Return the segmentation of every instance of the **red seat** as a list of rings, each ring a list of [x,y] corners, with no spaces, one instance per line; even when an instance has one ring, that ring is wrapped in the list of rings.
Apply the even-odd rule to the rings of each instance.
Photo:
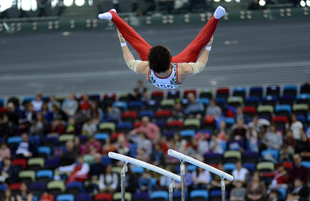
[[[9,187],[11,190],[19,190],[20,188],[20,183],[12,183],[14,184],[10,184]]]
[[[103,193],[101,194],[96,194],[98,195],[94,196],[94,200],[97,201],[112,201],[112,194],[107,193]]]
[[[103,102],[106,104],[111,104],[116,101],[116,94],[114,93],[107,93],[105,94],[104,94],[103,98]]]
[[[27,160],[25,159],[13,159],[11,163],[16,166],[22,166],[23,168],[23,170],[25,170],[27,166]]]
[[[142,122],[138,121],[140,122],[136,122],[133,124],[133,128],[136,128],[141,126],[142,124]]]
[[[243,109],[243,113],[245,117],[250,117],[251,118],[256,115],[257,111],[255,107],[253,106],[245,106]]]
[[[162,91],[155,91],[151,93],[151,100],[154,100],[160,102],[162,99],[163,101],[164,96],[164,92]]]
[[[138,119],[138,113],[135,111],[125,111],[127,112],[123,112],[122,115],[122,120],[124,121],[128,121],[132,123],[137,119]]]
[[[193,93],[195,97],[197,97],[197,93],[195,89],[187,89],[189,90],[184,90],[183,94],[183,98],[187,98],[187,94],[192,93]]]
[[[8,113],[8,111],[9,113],[8,108],[6,108],[2,107],[1,109],[0,107],[0,113]]]
[[[221,98],[225,98],[226,100],[229,96],[230,90],[229,88],[218,88],[216,91],[216,97],[219,98],[220,97]]]
[[[182,130],[183,128],[183,122],[181,121],[175,120],[177,121],[171,121],[167,123],[166,127],[169,129],[178,130]]]
[[[272,118],[272,122],[280,122],[287,123],[288,122],[288,118],[285,116],[276,116]]]
[[[283,162],[282,164],[284,168],[288,169],[292,169],[293,167],[293,163],[291,162]]]
[[[213,116],[206,116],[204,120],[204,124],[214,124],[215,120],[215,117]]]
[[[169,110],[160,110],[155,112],[155,117],[164,117],[162,116],[167,117],[169,118],[171,115],[171,111]]]

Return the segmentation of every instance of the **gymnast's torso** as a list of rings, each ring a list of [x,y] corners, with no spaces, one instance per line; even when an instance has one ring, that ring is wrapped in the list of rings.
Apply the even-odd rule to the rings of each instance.
[[[179,81],[178,74],[178,63],[172,63],[170,64],[171,70],[170,75],[169,75],[166,77],[159,77],[155,74],[153,70],[149,69],[148,72],[148,78],[147,76],[148,82],[149,82],[153,84],[155,86],[161,89],[174,89],[178,87],[181,83]]]

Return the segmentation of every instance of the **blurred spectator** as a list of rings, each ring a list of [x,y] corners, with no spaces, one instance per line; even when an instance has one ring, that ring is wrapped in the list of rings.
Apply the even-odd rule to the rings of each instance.
[[[279,161],[280,163],[285,162],[292,162],[293,158],[291,153],[289,153],[287,145],[283,145],[282,148],[281,152],[280,150]]]
[[[148,90],[146,88],[143,92],[140,100],[145,104],[148,102],[149,98],[148,94]]]
[[[288,146],[288,150],[290,150],[294,151],[295,147],[297,143],[296,139],[294,138],[293,133],[289,128],[286,132],[286,137],[284,139],[284,145]]]
[[[271,190],[269,193],[268,197],[268,201],[280,201],[277,197],[277,191],[275,190]]]
[[[167,152],[165,152],[166,163],[169,164],[179,164],[180,160],[175,157],[173,157],[167,154]],[[171,139],[167,142],[168,147],[167,145],[168,149],[170,149],[177,150],[175,144],[176,146],[175,140]]]
[[[238,106],[236,110],[237,112],[235,118],[236,122],[238,122],[240,120],[245,121],[245,119],[243,113],[243,109],[240,105],[239,108]]]
[[[209,142],[207,140],[207,135],[209,138],[209,135],[204,133],[197,133],[196,136],[198,139],[198,145],[199,143],[198,147],[200,155],[202,155],[202,156],[209,151]]]
[[[55,180],[59,180],[60,178],[60,176],[59,175],[64,173],[67,172],[71,172],[74,170],[76,158],[77,155],[74,149],[74,143],[71,141],[67,141],[66,144],[66,152],[61,155],[60,160],[60,167],[57,169],[56,170],[55,175],[58,175],[58,177],[56,176]]]
[[[100,191],[110,193],[114,193],[112,192],[116,191],[118,184],[118,178],[117,174],[112,172],[112,165],[110,164],[108,164],[104,169],[103,173],[101,175],[100,173],[99,186]]]
[[[152,164],[156,166],[160,166],[164,167],[165,165],[165,156],[162,150],[161,149],[160,145],[161,144],[158,143],[154,144],[154,150],[152,151],[150,159],[151,159]]]
[[[77,133],[76,129],[77,131],[75,123],[75,119],[72,117],[71,116],[68,120],[68,122],[65,132],[67,134],[77,134],[76,131]]]
[[[68,119],[68,118],[65,112],[64,112],[56,105],[52,105],[52,118],[53,120],[56,119],[60,120],[64,125],[65,123]]]
[[[121,112],[119,108],[115,107],[111,104],[107,105],[107,110],[105,120],[106,118],[106,121],[117,123],[121,120]]]
[[[127,145],[128,141],[127,143],[125,135],[119,135],[117,139],[117,142],[115,144],[115,152],[126,156],[129,156],[129,151],[130,151],[128,146]]]
[[[147,192],[152,190],[153,188],[153,186],[150,174],[148,171],[144,171],[139,179],[139,190],[142,192]]]
[[[88,94],[83,94],[82,99],[80,102],[80,106],[79,104],[81,110],[88,110],[90,107],[92,102],[89,98]]]
[[[244,201],[245,199],[246,193],[246,189],[242,187],[242,184],[243,182],[239,180],[236,180],[235,183],[235,188],[233,188],[231,193],[230,196],[230,201]]]
[[[232,133],[231,140],[238,140],[236,141],[241,140],[246,141],[246,134],[247,130],[246,129],[246,125],[245,125],[243,120],[239,120],[233,127]]]
[[[221,187],[221,177],[219,175],[215,175],[211,178],[213,178],[210,183],[211,184],[211,188],[216,188]],[[216,168],[222,171],[224,171],[223,163],[222,162],[218,162]],[[225,185],[229,185],[231,182],[232,181],[226,180],[225,181]]]
[[[91,119],[87,119],[87,121],[83,124],[82,129],[82,134],[84,135],[93,136],[96,131],[97,131],[97,127],[96,124],[93,123]]]
[[[25,182],[21,182],[20,185],[20,195],[19,193],[16,197],[16,201],[32,201],[33,199],[33,194],[29,192],[28,191],[28,186]]]
[[[29,138],[27,133],[23,133],[21,136],[22,140],[22,142],[20,142],[16,151],[16,157],[19,158],[24,158],[33,157],[37,152],[37,147],[33,144],[30,141],[29,143]]]
[[[175,149],[178,151],[183,153],[186,152],[187,146],[187,141],[184,139],[182,137],[179,132],[176,132],[173,137],[175,144]]]
[[[204,153],[201,153],[204,151],[202,147],[201,149],[199,146],[199,142],[198,139],[194,138],[191,139],[191,143],[190,145],[187,149],[186,151],[186,155],[187,155],[201,161],[202,160],[204,159],[203,156]]]
[[[277,132],[277,127],[275,123],[271,123],[270,128],[270,129],[265,135],[263,141],[263,143],[267,149],[275,149],[277,150],[282,146],[283,142],[281,133],[278,130]]]
[[[166,190],[166,191],[168,190],[170,185],[172,181],[172,179],[164,175],[161,175],[160,179],[159,184],[161,190]],[[173,172],[171,166],[167,166],[165,169],[170,172]]]
[[[310,143],[308,139],[306,134],[304,133],[302,134],[301,135],[301,140],[299,140],[298,139],[297,144],[295,148],[295,153],[301,154],[300,155],[302,158],[302,160],[310,161]]]
[[[107,155],[110,151],[115,151],[115,147],[113,143],[112,145],[110,138],[107,138],[104,145],[103,146],[102,151],[103,155]]]
[[[33,106],[33,110],[36,112],[40,112],[42,107],[43,102],[42,98],[42,94],[38,93],[35,95],[35,100],[32,100],[31,102]]]
[[[45,120],[49,123],[52,121],[52,115],[51,111],[53,110],[49,110],[47,103],[44,102],[42,105],[41,113],[43,114]]]
[[[209,143],[209,150],[214,153],[223,154],[223,149],[221,144],[221,140],[218,139],[216,134],[212,134],[211,137],[211,139]]]
[[[183,120],[185,116],[184,110],[181,103],[180,102],[176,102],[174,106],[174,109],[172,111],[172,116],[168,119],[171,120]]]
[[[11,159],[7,158],[4,158],[3,162],[3,166],[0,169],[1,176],[0,177],[0,181],[3,183],[10,183],[8,184],[16,183],[17,179],[17,172],[15,166],[11,164]]]
[[[128,170],[125,176],[125,184],[126,192],[135,193],[136,193],[136,192],[139,188],[139,177],[131,171],[130,165],[129,167],[128,165]]]
[[[15,199],[13,195],[12,194],[11,190],[8,188],[4,191],[4,193],[3,198],[0,200],[5,201],[15,201]]]
[[[65,128],[63,124],[62,125],[58,119],[54,119],[52,122],[52,123],[49,128],[48,136],[51,137],[56,137],[63,134],[65,130]]]
[[[69,99],[64,100],[64,102],[62,104],[62,109],[68,116],[72,116],[75,115],[78,109],[78,103],[75,99],[75,94],[71,93],[69,96]]]
[[[52,105],[55,105],[59,108],[61,108],[61,106],[60,102],[57,101],[55,95],[51,95],[48,104],[47,102],[48,110],[51,111],[52,111]]]
[[[273,179],[271,183],[271,185],[272,187],[287,188],[287,186],[289,183],[289,176],[286,169],[284,167],[280,162],[278,165],[278,168],[274,171],[273,175]]]
[[[77,136],[75,136],[73,142],[74,146],[74,150],[78,156],[79,155],[81,154],[81,149],[80,138]]]
[[[137,153],[136,158],[139,160],[144,161],[149,163],[150,161],[150,154],[147,153],[145,148],[139,148],[141,149],[137,149]]]
[[[248,125],[249,128],[255,130],[257,133],[259,138],[263,132],[263,129],[259,122],[260,121],[258,117],[259,116],[253,116],[252,118],[252,122],[249,122]]]
[[[226,122],[222,120],[221,122],[220,120],[219,127],[218,139],[220,139],[222,141],[226,141],[226,143],[229,139],[229,136],[227,135],[229,131],[228,130],[226,127]]]
[[[204,112],[204,107],[203,103],[197,103],[195,97],[196,96],[192,93],[188,93],[190,94],[187,94],[187,98],[189,102],[188,107],[187,105],[186,111],[188,114],[188,118],[196,118],[201,119]]]
[[[54,196],[46,191],[42,194],[42,195],[39,201],[54,201]]]
[[[35,120],[36,116],[36,114],[34,110],[33,111],[33,107],[32,103],[27,103],[25,107],[25,110],[20,113],[19,123],[31,123]]]
[[[301,139],[301,134],[303,131],[303,124],[299,121],[297,121],[297,117],[296,114],[291,114],[291,116],[288,123],[286,125],[286,129],[288,129],[292,130],[294,138],[298,140]]]
[[[304,184],[308,182],[309,174],[309,170],[305,167],[302,166],[301,163],[302,160],[300,155],[299,154],[295,154],[293,158],[294,158],[295,165],[291,171],[290,176],[290,181],[292,182],[297,178],[301,178]]]
[[[243,168],[241,161],[237,161],[236,164],[236,168],[237,169],[233,170],[232,175],[234,176],[234,180],[237,181],[243,182],[242,183],[242,185],[246,185],[247,181],[248,183],[249,171],[245,168]],[[233,184],[236,185],[235,181]]]
[[[0,162],[2,162],[4,158],[11,158],[11,152],[6,143],[2,143],[0,147]]]
[[[247,187],[246,196],[249,201],[263,201],[265,200],[266,190],[266,186],[264,182],[262,181],[261,180],[259,173],[260,172],[256,172],[253,174],[252,181],[248,183]]]
[[[98,125],[101,120],[101,118],[103,114],[103,112],[101,108],[100,109],[97,101],[93,101],[91,104],[91,105],[88,111],[88,118],[91,118],[94,124]]]
[[[151,122],[148,116],[143,116],[141,120],[142,124],[140,127],[136,128],[130,132],[130,135],[136,134],[141,132],[145,133],[148,139],[152,141],[155,141],[159,139],[159,127],[155,124]]]
[[[213,116],[218,117],[222,116],[222,111],[220,107],[218,106],[217,105],[214,99],[210,99],[209,105],[206,111],[206,116]]]
[[[168,144],[167,137],[166,136],[162,136],[159,142],[162,150],[164,153],[167,153],[168,149]]]
[[[143,80],[138,80],[137,83],[137,87],[133,90],[136,90],[139,95],[142,96],[143,94],[147,89],[148,88],[144,87]]]
[[[30,128],[30,134],[33,135],[37,135],[42,137],[42,136],[46,134],[48,130],[48,126],[46,122],[42,113],[37,113],[36,115],[36,119],[33,124]]]
[[[90,166],[89,176],[90,180],[95,181],[95,180],[99,180],[99,177],[102,172],[103,168],[104,170],[104,166],[101,162],[101,154],[99,153],[97,153],[94,158],[94,162],[96,162]]]
[[[67,183],[74,182],[78,182],[76,181],[82,182],[86,181],[88,177],[88,174],[90,169],[88,164],[84,162],[83,156],[79,155],[77,158],[77,163],[74,168],[73,171],[67,181]]]
[[[201,168],[202,167],[197,167],[197,170],[192,172],[192,176],[193,186],[194,189],[207,189],[207,184],[209,184],[211,180],[210,172]]]
[[[287,197],[286,201],[298,201],[298,199],[295,199],[293,194],[291,193],[287,193]]]
[[[249,128],[247,133],[246,136],[250,146],[249,147],[251,152],[257,152],[259,151],[258,146],[258,135],[256,130],[252,127],[253,128]]]
[[[13,136],[15,134],[15,130],[14,127],[13,122],[10,121],[8,115],[6,114],[2,114],[0,122],[0,131],[1,137],[3,137],[7,138]]]
[[[130,133],[129,139],[137,144],[137,150],[139,150],[143,148],[145,149],[147,155],[150,155],[152,151],[152,144],[150,140],[149,140],[144,132],[139,132],[138,134],[132,133]]]
[[[93,137],[95,136],[90,136],[89,139],[85,145],[86,150],[89,150],[90,147],[94,147],[96,150],[96,152],[100,153],[101,151],[101,143],[97,140]]]
[[[302,201],[307,201],[309,195],[307,187],[300,178],[296,178],[292,181],[294,182],[292,187],[289,187],[287,191],[288,193],[292,193],[294,197],[295,200]]]
[[[16,125],[18,125],[19,121],[19,113],[17,108],[16,110],[16,106],[11,102],[10,101],[7,105],[8,113],[9,121],[13,122]]]
[[[186,164],[184,165],[185,177],[184,175],[185,181],[185,186],[189,188],[191,188],[193,183],[193,177],[192,173],[188,171]],[[181,189],[181,183],[176,181],[175,184],[175,188],[177,189]]]

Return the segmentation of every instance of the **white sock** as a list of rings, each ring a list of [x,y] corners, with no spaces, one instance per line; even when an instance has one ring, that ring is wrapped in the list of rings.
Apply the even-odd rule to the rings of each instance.
[[[102,13],[98,15],[98,18],[101,19],[112,20],[112,14],[108,12],[104,12],[106,13]],[[116,10],[114,9],[109,10],[112,11],[116,13]]]
[[[218,6],[214,13],[214,17],[217,19],[221,19],[220,18],[225,15],[226,11],[224,10],[226,9],[221,6]]]

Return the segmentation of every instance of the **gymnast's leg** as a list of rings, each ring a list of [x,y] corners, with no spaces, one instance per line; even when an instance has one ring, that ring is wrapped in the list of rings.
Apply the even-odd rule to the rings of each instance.
[[[123,20],[118,16],[114,8],[108,12],[100,14],[97,16],[101,19],[112,20],[122,35],[133,47],[138,53],[141,59],[141,60],[146,61],[148,60],[148,56],[150,48],[152,48],[136,31]]]
[[[172,63],[181,63],[196,62],[201,51],[208,43],[209,41],[212,37],[216,29],[218,23],[221,17],[225,14],[225,10],[223,7],[219,6],[214,13],[212,17],[207,23],[198,35],[186,48],[186,49],[176,56],[172,58]]]

